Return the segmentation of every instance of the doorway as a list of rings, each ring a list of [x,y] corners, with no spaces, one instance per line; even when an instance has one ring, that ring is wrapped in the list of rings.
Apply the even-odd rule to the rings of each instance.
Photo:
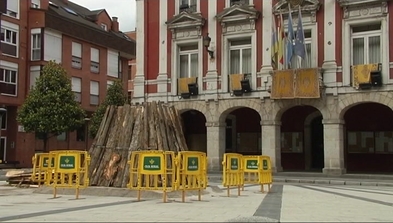
[[[311,169],[316,170],[322,170],[324,167],[324,136],[323,131],[322,116],[321,116],[314,118],[311,123],[311,157],[312,155],[311,164]]]

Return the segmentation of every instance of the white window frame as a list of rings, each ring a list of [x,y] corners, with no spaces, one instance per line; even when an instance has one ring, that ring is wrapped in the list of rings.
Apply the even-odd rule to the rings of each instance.
[[[1,40],[1,42],[6,44],[16,46],[16,55],[13,55],[7,54],[2,51],[2,54],[5,55],[12,57],[18,58],[19,52],[19,30],[17,25],[15,24],[4,21],[1,21],[2,27],[1,25],[1,29],[4,29],[5,33],[4,34],[4,38],[6,35],[6,31],[10,31],[16,33],[16,40],[14,44],[12,41],[7,41],[6,37],[5,40]]]
[[[353,65],[353,39],[356,39],[363,38],[364,42],[364,64],[370,64],[369,57],[369,38],[372,37],[377,37],[377,35],[380,39],[381,49],[380,54],[380,58],[382,62],[382,34],[381,30],[376,30],[366,31],[354,33],[352,31],[352,27],[351,29],[351,65]]]
[[[41,33],[32,33],[31,38],[31,61],[37,61],[41,60],[42,41],[41,40],[42,36]],[[37,51],[39,52],[39,57],[37,58],[34,57],[34,52]],[[39,36],[39,41],[37,41],[37,37],[36,39],[34,38]],[[39,45],[39,47],[36,46]]]
[[[108,30],[108,26],[104,23],[101,23],[100,25],[101,29],[105,30],[106,32]]]
[[[82,94],[81,90],[82,84],[82,78],[78,77],[73,77],[71,78],[72,88],[72,92],[74,93],[75,97],[75,101],[80,102],[82,101]],[[75,86],[75,82],[77,81],[79,82],[79,86]]]
[[[179,63],[177,71],[178,75],[178,78],[181,78],[181,74],[182,75],[180,71],[181,69],[181,64],[180,57],[186,55],[188,56],[188,75],[186,76],[187,77],[183,76],[184,78],[188,78],[192,77],[191,74],[191,55],[195,54],[198,55],[199,53],[199,48],[192,50],[187,50],[181,51],[181,47],[179,47],[178,59]],[[198,68],[200,62],[199,59],[199,55],[198,58]],[[198,69],[197,74],[199,74],[199,69]],[[197,44],[193,44],[195,45],[199,46]]]
[[[29,85],[30,85],[29,89],[31,89],[36,85],[36,81],[38,80],[34,79],[33,81],[33,78],[39,78],[40,76],[41,67],[39,66],[31,66],[30,68]],[[33,73],[34,72],[38,72],[38,77],[36,77],[32,75]]]
[[[231,46],[231,42],[237,40],[230,40],[229,43],[230,47],[229,45],[228,60],[228,65],[227,70],[228,68],[228,74],[231,74],[230,71],[231,64],[230,59],[230,54],[232,50],[240,50],[240,60],[239,58],[240,64],[240,69],[242,72],[243,68],[243,50],[251,49],[251,55],[252,53],[252,42],[251,38],[243,38],[246,39],[250,39],[250,44],[246,44],[234,46]],[[252,56],[251,59],[252,60],[253,60]],[[243,39],[238,39],[241,40]]]
[[[256,46],[257,42],[257,35],[256,30],[251,30],[251,31],[244,33],[228,34],[224,34],[223,36],[222,59],[221,63],[222,65],[222,72],[224,76],[222,76],[222,86],[220,91],[225,93],[229,91],[228,87],[229,79],[230,52],[230,42],[233,40],[237,40],[242,39],[251,38],[251,46]],[[252,90],[253,89],[257,89],[257,84],[256,86],[257,80],[257,70],[256,65],[257,67],[256,59],[252,59],[251,62],[251,77],[250,82]],[[251,50],[251,58],[257,58],[257,47],[252,47]]]
[[[179,10],[180,6],[180,2],[183,0],[175,0],[175,13],[176,15],[180,13],[180,8]],[[200,13],[200,0],[196,0],[196,13]],[[189,1],[191,0],[187,0]]]
[[[73,42],[72,43],[72,64],[71,64],[73,68],[78,69],[82,69],[82,55],[83,47],[81,43]],[[80,46],[80,50],[75,49],[79,46]]]
[[[100,71],[100,63],[99,58],[100,60],[100,50],[97,48],[91,47],[90,50],[91,54],[90,56],[91,60],[90,65],[90,71],[94,73],[99,73]],[[96,51],[97,53],[97,58],[94,58],[93,55]]]
[[[7,7],[6,11],[7,9],[6,13],[2,14],[8,16],[12,18],[19,19],[20,15],[20,0],[6,0],[7,2]],[[18,11],[13,11],[8,9],[8,1],[17,1],[17,8],[16,10]],[[11,17],[10,12],[12,12],[16,13],[16,16],[12,16]]]
[[[225,0],[225,8],[227,8],[232,7],[230,5],[231,1],[232,0]],[[253,6],[253,4],[254,0],[249,0],[249,5],[252,6]]]
[[[90,81],[90,97],[89,104],[92,105],[98,105],[99,103],[99,98],[100,86],[100,82],[98,81],[92,81],[94,80]],[[96,93],[92,92],[93,88],[93,83],[97,83],[98,87],[97,90],[98,92]],[[92,102],[91,98],[94,97],[98,97],[97,104],[93,104],[90,102]]]
[[[12,67],[9,66],[9,67],[1,65],[0,68],[2,68],[5,72],[5,70],[14,71],[16,72],[15,83],[7,82],[4,80],[5,81],[0,81],[2,83],[8,84],[12,84],[15,85],[15,95],[10,94],[0,93],[2,95],[17,97],[18,93],[18,68]],[[2,73],[0,73],[0,75],[5,75],[4,72]],[[5,79],[5,76],[4,77]]]
[[[198,38],[200,39],[188,39],[178,40],[174,39],[172,43],[172,51],[175,59],[172,60],[171,69],[172,71],[176,71],[176,75],[173,75],[175,76],[171,78],[171,86],[175,86],[171,88],[171,92],[173,95],[177,95],[177,91],[178,87],[177,80],[180,76],[179,71],[180,63],[179,59],[180,59],[179,55],[180,51],[180,46],[197,44],[198,46],[198,62],[199,60],[198,69],[198,85],[203,86],[202,80],[203,60],[203,50],[205,49],[203,46],[203,42],[202,38]],[[200,93],[204,92],[203,88],[201,87],[199,90]]]
[[[343,20],[343,27],[342,38],[343,42],[342,47],[342,74],[343,86],[351,86],[351,80],[352,74],[351,76],[352,54],[352,44],[351,31],[353,26],[357,26],[366,25],[372,23],[376,23],[381,22],[381,33],[383,34],[388,33],[388,19],[386,15],[382,17],[362,18],[361,20],[351,19],[347,19]],[[389,35],[381,35],[381,51],[382,75],[382,79],[384,83],[393,83],[393,81],[389,76],[390,72],[389,71]]]
[[[31,0],[31,6],[29,7],[34,8],[40,8],[40,0]]]
[[[2,117],[2,122],[4,120],[5,124],[4,129],[1,122],[0,124],[0,130],[7,130],[8,123],[7,120],[7,112],[5,112]]]
[[[7,159],[6,155],[7,157],[7,137],[3,136],[1,136],[0,138],[0,142],[1,144],[1,139],[4,139],[4,151],[3,156],[4,160],[1,161],[6,161]]]

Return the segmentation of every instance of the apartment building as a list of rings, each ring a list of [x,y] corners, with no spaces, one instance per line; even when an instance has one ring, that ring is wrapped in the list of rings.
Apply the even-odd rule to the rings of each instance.
[[[128,62],[128,100],[131,101],[132,101],[133,94],[134,88],[133,80],[134,80],[136,73],[136,59],[133,59]],[[136,30],[133,31],[125,32],[126,35],[133,40],[136,41]]]
[[[393,53],[391,40],[393,36],[393,2],[389,0],[284,0],[137,0],[137,71],[134,80],[133,102],[162,101],[173,105],[181,111],[184,122],[184,129],[189,149],[207,152],[210,170],[218,170],[222,168],[221,164],[223,153],[230,152],[252,155],[263,154],[271,157],[274,171],[314,171],[338,175],[348,172],[366,172],[370,173],[393,172],[393,102],[392,91],[393,76],[392,63]]]
[[[53,60],[63,65],[71,79],[73,91],[76,99],[90,116],[105,97],[107,88],[114,80],[119,79],[123,80],[125,92],[127,87],[127,77],[128,61],[135,58],[135,42],[119,30],[119,20],[115,17],[110,17],[105,9],[92,11],[84,7],[67,0],[6,0],[6,12],[1,15],[1,44],[0,67],[0,107],[5,111],[2,119],[0,153],[0,160],[11,162],[16,161],[20,167],[27,167],[31,165],[31,157],[37,152],[42,151],[43,147],[42,140],[37,139],[34,134],[24,132],[23,126],[16,122],[17,110],[21,106],[40,73],[41,68],[49,61]],[[48,143],[50,150],[70,149],[83,150],[88,148],[92,142],[87,133],[88,129],[88,117],[86,117],[86,125],[74,132],[69,132],[50,138]]]

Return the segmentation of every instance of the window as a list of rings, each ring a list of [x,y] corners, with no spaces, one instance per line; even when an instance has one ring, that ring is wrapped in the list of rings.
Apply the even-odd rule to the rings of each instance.
[[[99,50],[95,48],[91,48],[91,66],[90,68],[91,72],[95,73],[99,73]]]
[[[195,77],[199,76],[198,75],[199,69],[198,46],[196,43],[195,45],[185,46],[180,46],[180,55],[179,53],[180,59],[180,78]]]
[[[133,91],[128,91],[127,98],[129,103],[130,103],[132,99]]]
[[[187,11],[190,12],[196,12],[197,10],[197,0],[178,0],[180,1],[179,4],[179,12]]]
[[[134,65],[128,65],[128,80],[131,81],[132,79],[132,66]]]
[[[17,57],[18,45],[18,33],[17,31],[2,27],[1,30],[1,46],[2,52],[3,54],[12,56]]]
[[[40,0],[31,0],[31,8],[40,8]]]
[[[110,50],[108,50],[107,57],[107,64],[108,62],[107,71],[107,75],[112,77],[119,78],[119,71],[120,73],[119,66],[119,57],[118,52]]]
[[[82,53],[82,45],[78,43],[72,42],[72,67],[80,69],[82,66],[82,57],[81,59]]]
[[[77,129],[76,134],[76,141],[85,141],[86,135],[86,126],[84,123],[82,126]]]
[[[376,131],[378,132],[370,131],[348,131],[347,136],[348,140],[347,141],[348,152],[351,153],[393,153],[393,147],[391,146],[393,143],[393,131]]]
[[[229,74],[251,74],[252,70],[251,49],[251,38],[247,38],[249,39],[238,40],[234,40],[230,41],[229,56]]]
[[[106,31],[107,31],[107,25],[103,23],[101,23],[101,28]]]
[[[381,24],[371,24],[373,25],[360,26],[356,26],[352,27],[352,65],[367,64],[377,63],[381,63],[381,35],[382,33],[381,28]]]
[[[247,4],[248,5],[249,4],[249,0],[230,0],[230,6],[232,6],[236,4]]]
[[[93,105],[98,105],[99,103],[99,82],[95,81],[90,81],[90,104]]]
[[[0,129],[2,130],[6,130],[7,128],[7,113],[5,113],[7,112],[3,113],[2,118],[1,122],[2,121],[0,124],[1,124],[0,128],[1,127]]]
[[[17,92],[17,71],[15,70],[11,70],[3,68],[0,68],[0,94],[12,95],[16,96]]]
[[[37,60],[41,60],[41,34],[32,34],[32,54],[31,56],[33,61]]]
[[[118,78],[122,78],[122,76],[123,72],[122,74],[123,68],[123,61],[119,59],[118,62]]]
[[[58,135],[57,136],[57,140],[60,141],[66,141],[67,137],[67,136],[66,132],[64,132]]]
[[[4,161],[5,159],[6,161],[6,137],[0,137],[0,160]]]
[[[31,66],[30,71],[30,89],[32,89],[35,85],[38,77],[39,78],[40,76],[40,66]]]
[[[11,17],[18,18],[19,6],[19,0],[7,0],[7,8],[6,15],[10,16]]]
[[[71,81],[72,83],[72,90],[74,93],[75,97],[75,101],[80,102],[81,102],[81,78],[74,77],[73,76]]]
[[[108,80],[107,83],[107,88],[108,90],[110,86],[113,85],[114,81],[112,80]]]

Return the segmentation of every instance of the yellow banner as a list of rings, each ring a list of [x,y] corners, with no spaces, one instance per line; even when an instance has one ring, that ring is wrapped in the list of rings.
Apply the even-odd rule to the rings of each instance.
[[[376,63],[374,64],[369,64],[353,65],[352,68],[352,78],[353,88],[354,86],[357,90],[359,88],[359,84],[371,83],[371,77],[370,72],[378,70],[378,64]]]
[[[309,68],[305,69],[300,69],[296,70],[295,89],[295,97],[298,98],[320,98],[320,91],[318,69],[316,68]]]
[[[274,99],[293,99],[294,97],[294,70],[275,70],[273,76],[272,86],[271,93],[271,98]]]
[[[245,79],[244,78],[244,74],[231,74],[230,77],[230,85],[231,89],[230,90],[232,91],[237,90],[241,90],[242,88],[241,84],[241,80]]]
[[[196,83],[197,81],[197,77],[191,77],[189,78],[179,78],[178,81],[178,94],[187,93],[189,93],[188,86],[188,84]]]

